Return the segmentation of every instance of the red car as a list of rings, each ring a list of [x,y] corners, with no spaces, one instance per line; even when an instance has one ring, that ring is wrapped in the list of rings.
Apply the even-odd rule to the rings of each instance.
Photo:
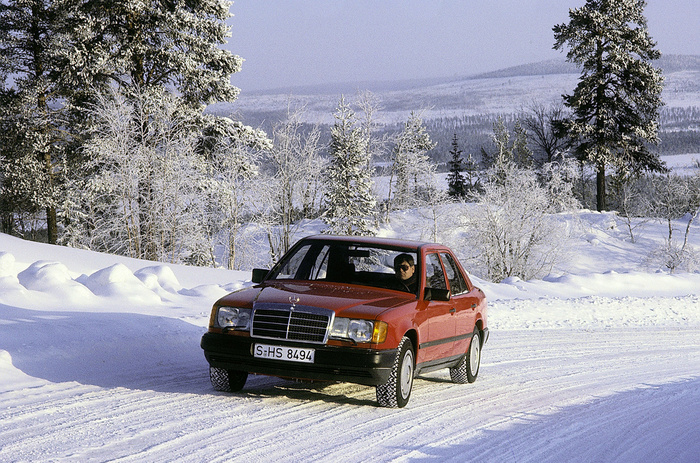
[[[202,337],[201,346],[210,365],[210,379],[215,389],[223,391],[240,391],[250,373],[309,380],[350,382],[375,386],[378,404],[388,407],[403,407],[409,402],[414,375],[448,367],[452,380],[459,383],[475,382],[479,370],[481,349],[488,337],[486,300],[482,291],[474,286],[450,249],[437,244],[380,238],[319,235],[305,238],[296,243],[271,270],[253,269],[253,281],[257,285],[230,294],[217,301],[212,310],[208,332]]]

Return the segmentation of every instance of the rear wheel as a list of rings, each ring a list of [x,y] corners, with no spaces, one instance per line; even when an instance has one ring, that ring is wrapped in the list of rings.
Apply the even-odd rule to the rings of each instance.
[[[236,392],[241,390],[244,386],[247,379],[248,373],[234,370],[227,370],[216,367],[210,367],[210,381],[215,390],[226,392]]]
[[[409,338],[403,337],[399,345],[398,351],[391,372],[390,376],[386,383],[376,386],[376,394],[377,400],[380,406],[394,408],[399,408],[403,407],[408,403],[412,389],[413,379],[415,368],[415,356],[413,346]]]
[[[450,375],[453,382],[458,383],[473,383],[477,378],[480,366],[481,346],[480,331],[475,329],[468,349],[466,353],[455,367],[450,368]]]

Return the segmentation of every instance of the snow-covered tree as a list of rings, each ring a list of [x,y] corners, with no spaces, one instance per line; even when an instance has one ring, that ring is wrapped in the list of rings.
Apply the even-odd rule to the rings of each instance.
[[[268,261],[258,262],[252,247],[253,243],[247,232],[248,223],[260,212],[254,207],[262,202],[260,164],[263,152],[271,149],[271,142],[263,131],[251,128],[237,121],[220,117],[208,117],[204,129],[200,132],[196,153],[205,160],[196,195],[189,212],[197,226],[190,239],[191,256],[187,262],[199,265],[222,266],[231,269],[241,269],[252,261],[254,266],[266,265]]]
[[[481,187],[480,182],[480,170],[478,161],[474,159],[474,158],[470,152],[465,160],[464,167],[464,174],[466,187],[468,192],[472,191],[477,190]]]
[[[622,220],[630,236],[630,242],[635,243],[637,239],[637,229],[641,228],[645,223],[651,220],[650,214],[652,209],[651,204],[653,185],[653,180],[651,174],[641,173],[632,173],[622,176],[614,176],[611,183],[613,191],[612,201],[613,200],[612,208],[617,212],[616,217]]]
[[[486,168],[491,169],[491,177],[497,181],[499,179],[503,180],[512,166],[524,169],[528,169],[532,167],[533,163],[532,151],[527,147],[527,136],[525,131],[517,120],[512,135],[501,116],[493,123],[493,129],[492,142],[496,150],[492,151],[482,148],[482,158]]]
[[[111,0],[107,2],[87,0],[64,0],[70,13],[71,46],[63,51],[63,76],[66,83],[86,91],[104,84],[138,88],[158,87],[175,91],[190,106],[201,110],[201,105],[221,101],[233,101],[239,91],[230,84],[230,75],[240,70],[241,58],[222,48],[230,34],[230,28],[227,24],[231,2],[224,0],[193,0],[186,2],[165,2],[157,0]]]
[[[396,139],[392,155],[392,164],[390,182],[390,187],[387,210],[419,206],[425,203],[427,198],[426,191],[433,183],[436,168],[426,153],[435,147],[420,116],[413,111]]]
[[[15,214],[43,209],[46,214],[46,223],[49,243],[56,243],[57,234],[56,201],[60,194],[62,168],[65,162],[65,144],[67,137],[62,129],[59,87],[57,80],[57,62],[56,51],[62,48],[64,43],[57,31],[62,27],[63,16],[61,8],[54,2],[42,0],[8,0],[0,3],[0,130],[0,145],[2,149],[0,163],[0,176],[3,180],[2,199],[8,215],[4,218],[10,228]]]
[[[668,235],[665,243],[650,253],[649,263],[660,264],[667,268],[672,274],[675,270],[696,271],[700,266],[700,253],[689,244],[688,240],[692,225],[700,214],[700,174],[693,177],[685,177],[668,174],[664,176],[656,176],[652,178],[654,186],[651,204],[651,210],[653,215],[666,222],[668,230]],[[676,221],[682,219],[688,220],[686,221],[682,245],[674,236]]]
[[[372,165],[367,148],[367,140],[357,122],[354,112],[342,96],[334,116],[336,120],[331,130],[331,139],[329,149],[330,160],[326,172],[327,183],[325,201],[326,209],[323,219],[328,225],[327,232],[336,234],[357,235],[371,235],[371,215],[375,212],[376,199],[373,193]]]
[[[665,168],[658,155],[649,151],[648,144],[658,143],[658,121],[663,79],[661,71],[651,65],[651,61],[658,59],[660,54],[648,32],[646,19],[643,12],[646,5],[645,0],[587,0],[584,6],[569,11],[570,23],[554,25],[555,49],[559,50],[568,45],[567,61],[578,64],[581,68],[579,83],[572,94],[564,96],[564,104],[574,113],[557,125],[559,132],[571,136],[578,157],[591,165],[596,169],[597,199],[597,210],[606,210],[606,167],[611,166],[619,172],[642,170],[662,172]]]
[[[45,208],[49,241],[54,242],[58,235],[55,204],[74,205],[74,201],[63,197],[59,190],[61,174],[81,176],[87,166],[64,168],[71,161],[65,154],[77,155],[88,152],[80,147],[94,132],[91,104],[108,96],[112,88],[119,88],[121,95],[143,109],[151,109],[139,104],[142,92],[169,92],[181,100],[178,118],[186,117],[191,125],[205,126],[208,118],[202,115],[205,104],[235,100],[238,90],[230,84],[230,75],[239,70],[242,60],[221,46],[230,34],[226,21],[231,3],[225,0],[195,0],[183,3],[133,0],[100,1],[86,0],[9,0],[0,4],[0,95],[2,101],[2,136],[15,143],[4,142],[0,175],[3,179],[4,203],[31,209]],[[142,182],[138,201],[149,201],[153,187],[147,182]],[[66,211],[66,215],[80,214],[80,211]],[[145,120],[160,115],[143,115]],[[12,223],[6,215],[4,223]]]
[[[580,207],[574,197],[572,177],[577,174],[575,162],[568,159],[545,164],[537,171],[530,166],[531,153],[524,143],[525,133],[516,126],[514,142],[503,122],[499,120],[494,125],[493,141],[497,148],[490,158],[492,163],[486,174],[486,182],[468,196],[477,205],[468,207],[465,216],[469,247],[474,252],[470,257],[475,268],[484,266],[483,275],[497,282],[509,277],[528,279],[545,276],[556,264],[566,260],[568,229],[555,218],[554,214]]]
[[[380,98],[368,91],[358,94],[356,105],[360,111],[359,124],[366,142],[367,157],[371,160],[383,158],[385,154],[390,137],[389,135],[378,136],[377,133],[381,128],[377,115],[383,109]]]
[[[299,221],[317,214],[323,192],[323,174],[326,162],[321,156],[320,131],[318,127],[305,128],[302,122],[303,110],[297,110],[288,112],[287,118],[274,126],[272,134],[273,144],[266,154],[266,164],[272,169],[271,176],[262,187],[266,192],[262,195],[269,200],[264,214],[267,218],[268,238],[272,260],[276,261],[290,248],[293,238],[293,233]]]
[[[93,113],[96,122],[94,134],[84,148],[87,161],[84,179],[74,181],[70,206],[65,208],[67,227],[64,240],[67,244],[157,261],[186,262],[190,254],[190,237],[198,235],[198,223],[193,220],[192,209],[197,206],[200,182],[205,165],[201,156],[194,155],[198,138],[179,100],[166,92],[150,89],[128,99],[116,91],[100,100]]]

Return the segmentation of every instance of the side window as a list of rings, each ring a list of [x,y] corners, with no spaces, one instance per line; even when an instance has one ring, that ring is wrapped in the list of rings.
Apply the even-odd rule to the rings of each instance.
[[[445,276],[439,259],[438,254],[428,254],[425,267],[426,271],[426,285],[431,288],[442,289],[448,289],[446,285]]]
[[[445,267],[445,271],[450,285],[451,293],[455,295],[461,294],[467,292],[469,289],[467,284],[456,263],[450,254],[444,253],[440,253]]]

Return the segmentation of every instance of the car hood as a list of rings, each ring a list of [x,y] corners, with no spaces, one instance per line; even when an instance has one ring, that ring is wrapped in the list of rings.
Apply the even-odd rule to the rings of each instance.
[[[258,287],[255,295],[251,292],[252,288],[237,293],[233,293],[221,299],[219,304],[226,305],[243,305],[248,306],[252,303],[279,304],[289,305],[293,303],[299,306],[307,306],[331,309],[339,316],[348,317],[373,318],[388,309],[399,305],[417,301],[415,295],[385,289],[343,284],[319,282],[302,282],[296,281],[282,282],[265,282],[263,287]],[[247,301],[240,300],[243,296]]]

